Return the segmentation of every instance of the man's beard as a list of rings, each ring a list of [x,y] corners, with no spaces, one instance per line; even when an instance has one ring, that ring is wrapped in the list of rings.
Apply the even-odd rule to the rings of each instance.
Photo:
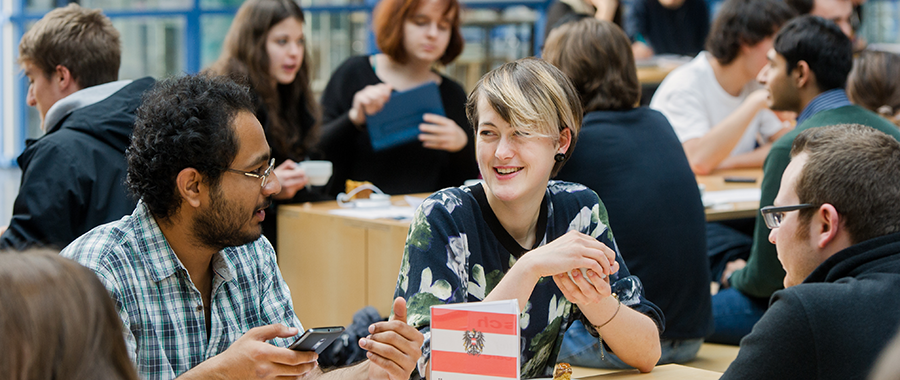
[[[242,227],[255,215],[243,215],[240,208],[225,199],[220,189],[217,185],[210,195],[210,206],[195,217],[193,225],[194,236],[201,244],[220,250],[228,247],[245,245],[260,238],[261,234],[261,226],[252,231],[243,231]],[[268,198],[265,204],[253,210],[254,213],[268,204]]]

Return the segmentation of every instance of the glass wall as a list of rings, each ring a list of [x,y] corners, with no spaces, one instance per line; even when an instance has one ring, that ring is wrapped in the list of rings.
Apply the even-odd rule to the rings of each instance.
[[[136,79],[146,76],[161,77],[197,72],[210,65],[219,55],[224,37],[242,0],[79,0],[84,7],[102,8],[122,35],[123,51],[120,79]],[[455,62],[444,69],[446,74],[462,83],[468,92],[483,74],[505,62],[535,54],[542,42],[543,30],[543,11],[552,0],[462,0],[465,5],[462,33],[466,41],[465,50]],[[0,0],[0,49],[2,56],[0,63],[0,127],[0,166],[10,166],[23,148],[25,139],[41,136],[37,111],[25,104],[26,82],[15,62],[18,42],[25,30],[45,13],[56,6],[66,4],[68,0]],[[312,87],[318,93],[323,89],[333,70],[350,56],[373,53],[376,49],[369,28],[371,9],[378,0],[300,0],[307,13],[306,33],[313,76]],[[900,43],[900,0],[870,0],[864,6],[861,34],[870,42]],[[717,10],[722,0],[707,0],[712,10]],[[633,0],[622,0],[623,6],[627,8]]]
[[[103,9],[121,33],[122,47],[122,62],[119,79],[135,79],[147,76],[158,78],[201,71],[218,58],[226,34],[241,0],[79,0],[81,6]],[[489,0],[478,2],[466,2],[464,33],[467,45],[461,57],[445,71],[469,89],[483,73],[505,62],[534,54],[532,29],[549,0]],[[2,59],[0,63],[2,96],[2,133],[0,137],[0,166],[14,165],[14,160],[24,147],[24,139],[40,137],[41,133],[37,111],[24,103],[28,85],[15,62],[17,45],[23,33],[37,20],[54,7],[66,4],[67,0],[0,0],[3,17]],[[307,12],[306,31],[315,92],[321,92],[334,69],[350,56],[374,53],[373,38],[369,33],[370,13],[377,0],[302,0],[301,4]]]

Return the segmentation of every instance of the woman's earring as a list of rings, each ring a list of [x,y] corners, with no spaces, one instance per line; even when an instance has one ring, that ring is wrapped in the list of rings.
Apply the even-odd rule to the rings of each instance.
[[[563,162],[565,159],[565,154],[563,153],[559,153],[555,154],[554,158],[556,162]]]

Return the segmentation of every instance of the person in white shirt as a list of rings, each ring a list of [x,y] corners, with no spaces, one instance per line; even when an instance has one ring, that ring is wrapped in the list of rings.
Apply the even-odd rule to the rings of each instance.
[[[793,16],[793,12],[780,0],[728,0],[723,5],[714,22],[707,41],[707,51],[702,52],[690,62],[670,73],[658,88],[651,101],[650,107],[661,112],[668,118],[684,148],[692,170],[698,174],[706,174],[718,168],[761,167],[771,143],[786,131],[777,117],[766,108],[768,93],[754,80],[766,63],[766,53],[771,48],[773,36],[783,24]]]

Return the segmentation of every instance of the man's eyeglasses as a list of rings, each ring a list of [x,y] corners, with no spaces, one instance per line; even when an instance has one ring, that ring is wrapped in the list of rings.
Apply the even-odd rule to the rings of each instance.
[[[261,174],[253,172],[248,172],[230,168],[226,168],[225,170],[228,171],[245,175],[245,176],[258,179],[262,179],[261,183],[261,187],[265,187],[267,183],[268,179],[274,168],[275,158],[271,158],[268,166],[266,170]]]
[[[809,204],[800,204],[796,205],[775,207],[777,206],[769,206],[761,208],[760,211],[768,228],[772,229],[779,228],[784,218],[784,214],[787,212],[816,207],[815,205]]]

